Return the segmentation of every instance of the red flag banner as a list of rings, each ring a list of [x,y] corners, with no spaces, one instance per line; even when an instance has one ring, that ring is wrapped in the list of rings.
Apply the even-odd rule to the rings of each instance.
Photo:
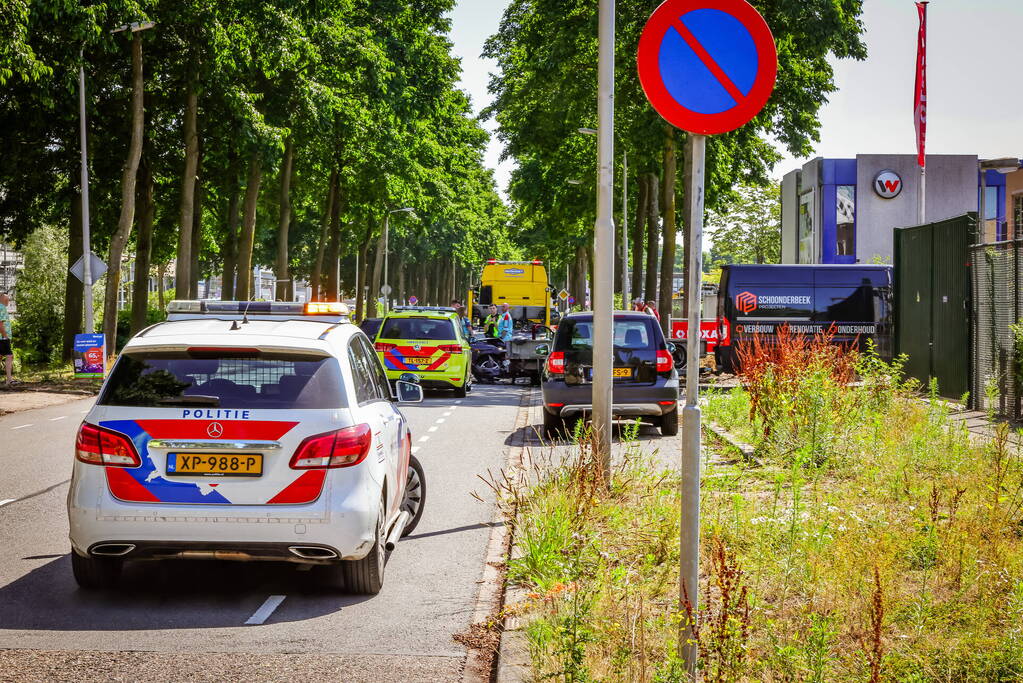
[[[925,154],[927,106],[926,89],[926,36],[927,20],[926,15],[928,2],[916,2],[919,16],[919,24],[914,103],[914,116],[918,154],[918,163],[921,168],[925,168],[926,162]]]

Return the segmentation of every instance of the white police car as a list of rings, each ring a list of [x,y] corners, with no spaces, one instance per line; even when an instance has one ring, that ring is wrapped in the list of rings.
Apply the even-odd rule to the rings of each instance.
[[[148,328],[127,343],[78,432],[68,503],[73,574],[81,587],[113,586],[125,560],[192,559],[277,560],[324,565],[329,578],[354,593],[377,593],[382,585],[387,551],[416,524],[422,512],[423,472],[411,459],[411,434],[368,337],[347,320],[347,309],[342,304],[312,303],[177,301],[168,306],[168,321]],[[422,390],[416,384],[397,382],[402,401],[422,401]]]

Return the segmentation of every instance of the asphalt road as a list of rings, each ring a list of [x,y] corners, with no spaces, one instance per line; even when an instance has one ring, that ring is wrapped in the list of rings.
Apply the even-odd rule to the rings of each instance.
[[[473,490],[487,499],[489,491],[476,476],[502,467],[524,387],[478,386],[465,400],[438,393],[404,410],[412,426],[414,445],[427,474],[427,507],[417,531],[401,541],[389,560],[383,592],[371,598],[349,596],[320,587],[315,573],[290,564],[206,562],[140,563],[128,566],[119,589],[89,593],[78,589],[71,575],[65,504],[75,430],[92,399],[8,415],[0,419],[0,680],[222,680],[226,678],[393,681],[460,681],[467,651],[452,636],[469,628],[481,577],[493,508],[472,498]]]

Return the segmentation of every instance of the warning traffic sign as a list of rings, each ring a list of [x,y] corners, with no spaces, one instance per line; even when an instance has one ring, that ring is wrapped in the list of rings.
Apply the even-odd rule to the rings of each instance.
[[[760,112],[772,93],[777,75],[777,53],[772,33],[761,15],[744,0],[665,0],[650,17],[639,42],[638,68],[641,84],[652,106],[671,124],[690,133],[709,135],[732,131],[745,124]]]

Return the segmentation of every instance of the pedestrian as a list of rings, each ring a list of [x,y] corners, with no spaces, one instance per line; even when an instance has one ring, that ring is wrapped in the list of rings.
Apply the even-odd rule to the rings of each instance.
[[[643,312],[645,308],[644,302],[641,297],[638,297],[633,300],[632,305],[632,310],[638,312]]]
[[[510,313],[510,304],[504,303],[501,308],[501,312],[497,328],[498,336],[502,341],[507,342],[511,341],[513,330],[513,320]]]
[[[470,320],[466,315],[465,306],[459,305],[454,308],[456,308],[462,328],[466,340],[471,340],[473,336],[473,328]]]
[[[16,383],[13,377],[13,353],[11,337],[11,323],[8,308],[10,302],[10,298],[7,293],[0,293],[0,355],[5,359],[6,385],[11,386]]]
[[[660,319],[659,311],[657,309],[654,301],[651,300],[646,302],[643,312],[654,317],[659,321]]]
[[[489,309],[489,313],[484,322],[484,337],[494,338],[498,336],[498,321],[499,319],[497,305],[490,305]]]

